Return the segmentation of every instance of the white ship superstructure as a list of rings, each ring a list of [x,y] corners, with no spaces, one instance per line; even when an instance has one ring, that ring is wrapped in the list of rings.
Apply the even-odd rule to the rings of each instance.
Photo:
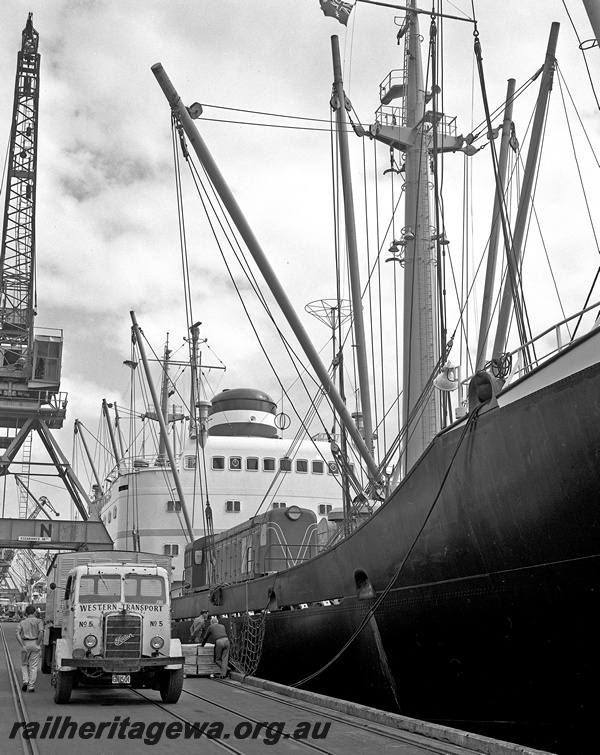
[[[321,518],[342,505],[340,474],[326,439],[308,439],[297,442],[282,437],[275,424],[276,405],[266,393],[250,389],[235,389],[223,392],[214,398],[209,409],[208,436],[203,448],[196,438],[188,438],[176,454],[177,468],[195,536],[200,537],[210,533],[207,518],[207,502],[212,516],[212,528],[215,533],[244,522],[257,513],[265,513],[268,509],[295,506],[313,510]],[[188,539],[181,505],[168,461],[163,455],[157,453],[150,456],[138,456],[120,463],[102,500],[100,515],[118,550],[143,550],[172,556],[175,578],[182,574],[184,548]]]

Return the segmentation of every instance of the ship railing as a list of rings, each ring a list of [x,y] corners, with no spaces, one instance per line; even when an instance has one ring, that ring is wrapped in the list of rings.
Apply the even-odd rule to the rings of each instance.
[[[128,457],[123,459],[111,469],[106,478],[113,482],[119,475],[129,473],[137,473],[145,469],[152,468],[156,470],[156,468],[170,469],[169,459],[162,455],[157,453],[148,455],[137,455],[134,457]],[[175,455],[175,463],[179,464],[182,454],[180,453]]]
[[[406,76],[404,69],[395,69],[390,72],[380,84],[379,88],[380,92],[380,102],[384,103],[392,98],[403,96]]]
[[[574,321],[579,320],[594,310],[600,310],[600,302],[597,302],[586,307],[548,328],[504,356],[512,366],[506,381],[506,385],[519,378],[529,373],[572,344],[575,338],[574,333],[578,326],[572,327]],[[463,387],[467,387],[473,376],[472,374],[460,382]],[[535,347],[544,344],[544,353],[538,357]],[[593,328],[600,324],[600,311],[594,319]]]
[[[591,311],[600,309],[600,302],[589,305],[571,316],[560,321],[520,346],[509,353],[514,366],[511,375],[511,379],[521,377],[536,368],[571,344],[574,339],[575,328],[568,328],[573,321],[581,319]],[[542,355],[527,359],[527,355],[535,354],[535,346],[543,343],[546,350]]]
[[[456,116],[448,116],[440,111],[427,110],[424,115],[421,123],[428,123],[435,127],[438,137],[444,137],[457,138],[457,120]],[[402,106],[395,106],[381,105],[377,110],[375,114],[375,120],[377,125],[381,127],[398,127],[407,125],[407,116],[406,109]]]
[[[318,433],[310,437],[315,442],[327,442],[334,441],[339,444],[340,440],[340,435],[338,434]]]
[[[377,125],[384,127],[391,127],[406,126],[406,111],[404,107],[400,106],[380,106],[375,113],[375,120]]]

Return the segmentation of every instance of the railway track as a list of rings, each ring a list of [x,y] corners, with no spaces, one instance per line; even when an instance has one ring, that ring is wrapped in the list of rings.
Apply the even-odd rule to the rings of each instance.
[[[376,725],[301,701],[290,699],[236,682],[188,678],[181,698],[176,705],[164,705],[155,691],[127,688],[91,690],[82,685],[76,689],[68,705],[54,705],[48,676],[40,675],[34,701],[22,695],[19,668],[15,663],[16,653],[15,641],[9,642],[0,624],[0,644],[6,672],[13,704],[15,721],[35,726],[45,721],[47,731],[55,721],[76,728],[76,733],[68,737],[12,738],[10,755],[18,752],[19,742],[23,755],[52,755],[85,748],[86,755],[103,755],[107,752],[131,754],[146,750],[147,745],[161,745],[153,751],[164,752],[173,745],[181,755],[197,753],[200,746],[204,755],[227,753],[234,755],[253,755],[265,752],[265,745],[273,746],[274,752],[313,755],[352,755],[366,751],[420,755],[464,755],[471,751],[414,734]],[[6,726],[11,731],[13,713],[4,708],[0,726],[0,742]],[[112,721],[107,721],[107,707],[119,708]],[[91,727],[92,735],[82,736],[83,727]]]
[[[30,723],[27,708],[24,701],[21,686],[20,669],[15,667],[6,638],[3,625],[0,623],[0,644],[6,665],[6,670],[10,688],[11,695],[15,713],[15,720]],[[22,746],[24,755],[40,755],[36,741],[31,739],[20,739]],[[2,713],[8,716],[8,711],[3,710]]]

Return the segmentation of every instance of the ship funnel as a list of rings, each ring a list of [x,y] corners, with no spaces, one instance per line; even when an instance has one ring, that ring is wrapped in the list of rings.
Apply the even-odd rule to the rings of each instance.
[[[276,404],[267,394],[261,391],[252,389],[234,389],[223,391],[212,399],[210,413],[210,436],[217,436],[279,438],[278,431],[275,425]]]

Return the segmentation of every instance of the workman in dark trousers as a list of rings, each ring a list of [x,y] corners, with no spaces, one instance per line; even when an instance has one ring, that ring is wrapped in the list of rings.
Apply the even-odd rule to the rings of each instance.
[[[44,630],[43,621],[35,616],[36,610],[33,605],[28,605],[25,610],[26,618],[20,621],[16,631],[17,639],[22,648],[21,652],[22,688],[23,692],[27,690],[31,693],[35,691],[35,685],[37,677],[38,667]]]
[[[216,616],[211,616],[210,625],[202,641],[202,647],[207,643],[214,643],[214,659],[221,669],[221,679],[228,677],[228,664],[230,643],[227,634],[226,629],[223,625],[219,623]]]

